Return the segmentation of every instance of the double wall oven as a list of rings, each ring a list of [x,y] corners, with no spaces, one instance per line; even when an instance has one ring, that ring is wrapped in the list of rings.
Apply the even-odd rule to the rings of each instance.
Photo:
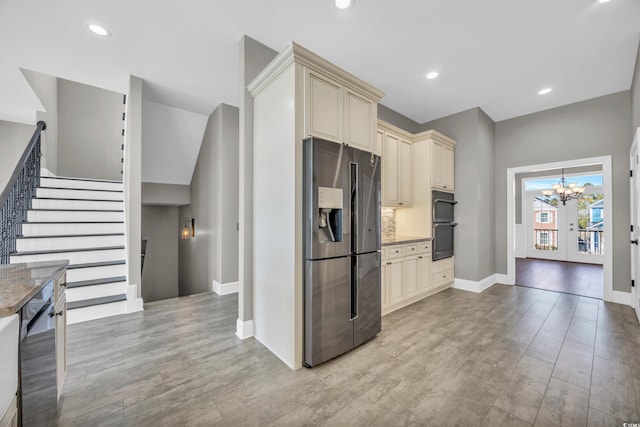
[[[432,195],[433,211],[432,215],[433,229],[433,243],[432,258],[434,261],[452,257],[454,254],[454,228],[458,225],[454,221],[454,207],[456,204],[453,193],[438,191],[433,190]]]

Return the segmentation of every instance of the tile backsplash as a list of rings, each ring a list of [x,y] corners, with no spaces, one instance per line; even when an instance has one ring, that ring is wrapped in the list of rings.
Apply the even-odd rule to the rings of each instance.
[[[381,211],[382,229],[382,236],[395,236],[396,232],[396,214],[395,209],[391,208],[387,208],[383,207]]]

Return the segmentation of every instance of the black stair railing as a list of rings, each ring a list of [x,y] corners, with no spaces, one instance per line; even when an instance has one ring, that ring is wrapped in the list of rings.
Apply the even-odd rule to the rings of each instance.
[[[12,174],[0,197],[0,264],[10,264],[10,255],[16,251],[16,238],[22,234],[22,224],[27,218],[27,212],[31,207],[32,199],[40,182],[41,136],[42,131],[46,129],[45,121],[38,121],[36,130]]]

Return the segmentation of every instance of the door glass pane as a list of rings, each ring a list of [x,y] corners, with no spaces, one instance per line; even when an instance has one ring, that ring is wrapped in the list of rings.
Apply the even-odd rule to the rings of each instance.
[[[533,237],[534,249],[540,251],[558,251],[558,201],[553,198],[548,200],[538,197],[534,197],[533,206]]]
[[[596,193],[594,194],[586,194],[578,199],[577,221],[578,227],[577,245],[579,254],[592,255],[601,255],[604,253],[603,240],[604,202],[602,193]]]

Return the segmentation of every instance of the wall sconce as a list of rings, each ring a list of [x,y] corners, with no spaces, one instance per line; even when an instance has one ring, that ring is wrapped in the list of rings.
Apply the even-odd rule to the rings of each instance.
[[[186,217],[184,227],[181,233],[181,239],[187,239],[190,237],[195,237],[195,218],[190,218]]]

